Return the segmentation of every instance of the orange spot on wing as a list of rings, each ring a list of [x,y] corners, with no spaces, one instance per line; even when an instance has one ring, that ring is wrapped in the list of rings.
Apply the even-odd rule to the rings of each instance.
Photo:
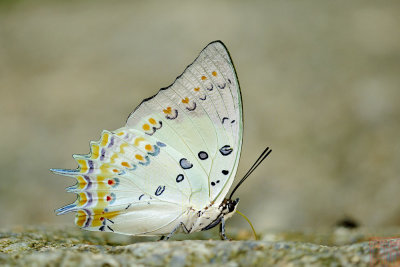
[[[129,163],[127,162],[121,162],[121,165],[125,167],[130,168],[131,167]]]
[[[171,107],[167,107],[168,108],[163,110],[163,112],[166,114],[170,114],[171,112]]]
[[[141,160],[142,161],[143,160],[143,156],[142,156],[138,154],[136,154],[135,157],[137,160]]]
[[[215,71],[213,71],[212,74],[213,76],[217,76],[217,72]]]
[[[116,173],[120,172],[119,171],[118,169],[113,169],[112,171]]]
[[[150,126],[147,124],[145,124],[142,126],[143,130],[147,131],[150,130]]]
[[[188,104],[187,103],[189,102],[189,98],[187,97],[184,99],[182,99],[182,103]]]
[[[152,118],[151,119],[150,117],[149,122],[154,125],[155,123],[156,125],[156,120]]]
[[[201,78],[202,80],[206,80],[208,78],[206,76],[202,76]]]
[[[146,150],[148,151],[152,150],[152,146],[149,144],[148,143],[145,147]]]
[[[197,86],[195,89],[194,87],[194,91],[196,91],[196,92],[200,90],[199,86],[198,88]]]

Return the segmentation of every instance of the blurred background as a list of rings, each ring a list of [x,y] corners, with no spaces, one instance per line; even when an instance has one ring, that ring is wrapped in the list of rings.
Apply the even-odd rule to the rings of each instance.
[[[241,199],[239,209],[251,219],[257,229],[299,229],[309,227],[329,227],[345,217],[351,217],[362,225],[374,227],[400,224],[400,1],[205,1],[0,1],[0,198],[0,226],[43,224],[73,224],[73,215],[55,216],[54,210],[76,199],[63,189],[75,182],[71,179],[50,174],[49,168],[76,168],[73,153],[89,153],[89,141],[98,139],[103,129],[113,130],[123,126],[128,115],[141,101],[171,83],[210,41],[222,40],[230,50],[242,87],[245,121],[243,150],[237,178],[243,175],[266,146],[271,146],[273,153],[236,193]],[[229,227],[248,227],[240,215],[229,221]]]

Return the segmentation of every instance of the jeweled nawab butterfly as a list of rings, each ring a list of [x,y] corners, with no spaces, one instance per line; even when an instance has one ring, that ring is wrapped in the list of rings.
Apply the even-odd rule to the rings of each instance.
[[[99,141],[90,143],[91,151],[88,155],[73,155],[79,166],[76,170],[51,169],[55,173],[76,178],[77,183],[67,188],[68,192],[76,193],[78,197],[75,202],[57,210],[58,214],[76,212],[75,223],[85,230],[104,231],[133,235],[164,236],[168,239],[178,230],[189,233],[211,229],[220,224],[220,237],[225,239],[225,220],[233,215],[236,210],[239,199],[232,199],[232,195],[238,187],[271,151],[267,148],[249,171],[233,190],[229,198],[225,198],[233,182],[238,166],[242,143],[243,126],[241,93],[237,76],[227,48],[221,41],[214,41],[202,50],[200,54],[170,86],[163,88],[155,95],[144,100],[130,115],[125,126],[114,131],[103,131]]]

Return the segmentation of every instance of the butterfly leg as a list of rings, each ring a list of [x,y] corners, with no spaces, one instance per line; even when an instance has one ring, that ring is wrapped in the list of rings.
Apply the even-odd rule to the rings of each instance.
[[[183,223],[182,221],[181,223],[180,223],[172,230],[170,234],[169,234],[163,239],[161,240],[165,240],[165,241],[169,239],[181,226],[183,230],[187,235],[189,232],[189,231]]]
[[[225,234],[225,221],[223,215],[221,218],[220,230],[220,234],[221,240],[228,240],[228,239]]]

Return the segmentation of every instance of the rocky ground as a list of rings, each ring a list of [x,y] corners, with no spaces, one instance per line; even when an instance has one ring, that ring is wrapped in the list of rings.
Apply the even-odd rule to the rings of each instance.
[[[349,230],[342,228],[333,230],[319,231],[312,230],[299,232],[268,232],[259,236],[260,240],[255,241],[249,232],[243,231],[230,232],[233,241],[220,241],[216,231],[210,231],[189,236],[183,235],[177,235],[170,241],[158,241],[154,238],[138,238],[122,236],[114,234],[96,233],[85,231],[72,227],[39,226],[26,228],[22,227],[0,231],[0,266],[7,266],[17,265],[24,266],[165,266],[219,265],[230,266],[247,266],[251,265],[260,266],[321,266],[348,266],[352,265],[363,266],[377,266],[382,264],[382,258],[391,256],[395,261],[398,250],[398,240],[392,238],[392,243],[386,243],[385,250],[382,246],[373,246],[370,240],[376,236],[393,237],[392,233],[399,232],[398,229],[388,229],[384,231],[370,231],[366,229]],[[190,236],[191,240],[184,240]]]

